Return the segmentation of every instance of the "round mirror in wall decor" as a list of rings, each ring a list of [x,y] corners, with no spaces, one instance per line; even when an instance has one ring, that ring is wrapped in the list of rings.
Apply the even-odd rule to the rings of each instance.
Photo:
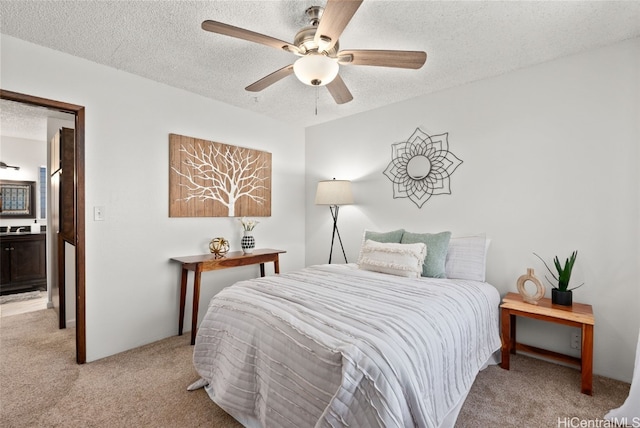
[[[451,194],[450,177],[462,162],[462,161],[449,150],[448,133],[430,136],[418,127],[407,141],[392,144],[392,159],[383,173],[393,183],[393,198],[409,198],[419,209],[434,195]]]

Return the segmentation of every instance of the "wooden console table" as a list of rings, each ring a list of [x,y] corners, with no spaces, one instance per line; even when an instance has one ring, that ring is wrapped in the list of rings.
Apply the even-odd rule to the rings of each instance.
[[[270,262],[274,262],[274,273],[279,274],[279,254],[287,252],[282,250],[268,249],[256,249],[252,254],[244,254],[242,251],[230,252],[223,258],[217,258],[212,254],[170,258],[172,261],[176,261],[182,264],[181,280],[180,303],[179,328],[178,334],[182,335],[183,331],[188,271],[194,271],[193,307],[192,315],[191,345],[195,345],[197,327],[200,287],[201,281],[201,273],[207,271],[223,269],[256,264],[260,264],[260,273],[261,277],[265,277],[265,271],[264,264]]]
[[[517,293],[508,293],[503,299],[501,306],[502,340],[502,360],[501,367],[509,371],[510,353],[515,354],[517,350],[540,355],[580,367],[581,371],[581,392],[588,395],[592,395],[593,338],[593,330],[595,322],[591,305],[575,303],[571,306],[553,305],[550,298],[543,298],[535,305],[524,302],[521,295]],[[581,328],[582,333],[581,346],[581,358],[578,358],[539,348],[522,344],[516,342],[516,316],[525,317],[577,327]]]

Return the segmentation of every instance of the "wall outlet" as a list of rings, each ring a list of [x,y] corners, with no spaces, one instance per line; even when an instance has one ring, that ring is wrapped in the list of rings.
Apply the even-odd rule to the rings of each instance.
[[[571,338],[570,347],[573,349],[580,350],[581,348],[581,332],[577,331],[572,333]]]

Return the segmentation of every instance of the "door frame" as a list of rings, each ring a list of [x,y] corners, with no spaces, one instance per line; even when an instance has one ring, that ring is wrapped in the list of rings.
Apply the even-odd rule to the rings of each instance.
[[[85,249],[85,163],[84,159],[85,151],[85,106],[76,105],[0,89],[0,99],[8,100],[74,114],[75,118],[75,163],[74,167],[76,176],[75,187],[76,211],[76,238],[75,253],[76,263],[75,276],[76,288],[75,292],[76,330],[76,362],[83,365],[86,361],[86,311],[85,302],[86,292]]]

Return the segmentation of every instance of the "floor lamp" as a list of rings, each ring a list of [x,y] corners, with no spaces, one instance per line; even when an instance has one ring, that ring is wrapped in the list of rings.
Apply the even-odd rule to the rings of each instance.
[[[329,180],[319,181],[318,183],[315,201],[315,205],[329,205],[330,210],[333,220],[333,228],[329,258],[329,263],[331,265],[333,248],[336,235],[337,235],[346,263],[348,263],[337,225],[339,209],[340,205],[353,204],[353,198],[351,188],[351,182],[347,180],[334,180]]]

